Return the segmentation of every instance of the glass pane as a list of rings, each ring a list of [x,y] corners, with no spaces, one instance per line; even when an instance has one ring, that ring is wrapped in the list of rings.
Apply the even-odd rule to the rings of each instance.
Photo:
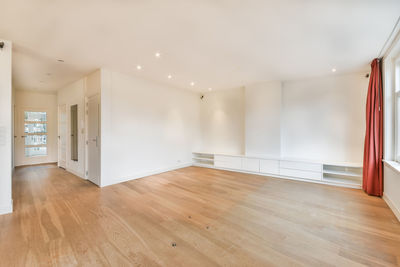
[[[25,133],[47,133],[47,124],[43,123],[25,123]]]
[[[25,155],[26,157],[41,156],[46,156],[47,154],[47,147],[26,147],[25,150]]]
[[[36,121],[40,122],[47,121],[47,113],[45,112],[29,112],[25,111],[25,121]]]
[[[25,137],[25,145],[43,145],[47,144],[47,135],[29,135]]]

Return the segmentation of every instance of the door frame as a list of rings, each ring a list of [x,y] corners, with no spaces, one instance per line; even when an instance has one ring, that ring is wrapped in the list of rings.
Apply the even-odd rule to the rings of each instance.
[[[86,128],[85,135],[85,179],[89,180],[88,169],[89,171],[89,108],[88,103],[89,105],[89,100],[95,97],[98,99],[99,108],[98,113],[98,129],[99,133],[98,137],[99,141],[98,140],[99,148],[98,146],[99,152],[99,182],[98,186],[101,187],[101,97],[99,93],[89,96],[85,96],[85,111],[84,115],[85,119],[85,130]]]
[[[16,108],[15,112],[16,120],[14,123],[14,136],[16,136],[14,139],[14,151],[15,153],[14,158],[15,160],[14,165],[17,166],[34,165],[47,163],[51,163],[51,146],[50,148],[52,131],[50,123],[52,116],[50,113],[48,108],[43,108],[24,106],[17,106],[16,104],[15,108]],[[23,130],[24,126],[21,125],[25,123],[23,119],[24,113],[25,111],[40,112],[46,112],[47,119],[46,124],[47,122],[47,141],[46,145],[47,149],[47,156],[38,156],[32,157],[28,159],[25,156],[25,152],[23,151],[25,147],[24,142],[22,139],[25,134]],[[21,159],[24,158],[24,160]]]

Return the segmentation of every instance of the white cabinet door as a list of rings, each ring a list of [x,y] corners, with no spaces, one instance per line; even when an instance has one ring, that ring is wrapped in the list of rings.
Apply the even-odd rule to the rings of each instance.
[[[300,170],[318,172],[322,172],[322,164],[315,163],[299,162],[295,161],[291,161],[281,160],[280,163],[280,168],[289,169]]]
[[[262,173],[279,175],[279,160],[262,160],[264,159],[260,160],[260,172]]]
[[[260,170],[260,161],[259,159],[249,158],[242,158],[242,170],[252,172],[259,172]]]
[[[321,180],[322,178],[322,173],[318,172],[307,171],[290,169],[282,169],[281,167],[280,171],[280,175],[285,176],[299,178],[315,180]]]
[[[215,155],[214,160],[214,165],[217,167],[223,168],[234,169],[240,170],[242,167],[242,161],[241,157],[227,156],[219,155]]]

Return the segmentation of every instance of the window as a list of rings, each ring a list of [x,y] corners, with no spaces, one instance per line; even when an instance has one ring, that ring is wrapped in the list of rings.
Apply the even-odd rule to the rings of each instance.
[[[400,79],[400,60],[396,60],[394,66],[394,79],[395,99],[395,159],[396,161],[400,161],[400,136],[399,138],[400,130],[400,83],[399,85]]]
[[[43,156],[47,156],[47,112],[39,112],[25,111],[24,116],[24,127],[25,139],[24,143],[25,147],[25,157]]]

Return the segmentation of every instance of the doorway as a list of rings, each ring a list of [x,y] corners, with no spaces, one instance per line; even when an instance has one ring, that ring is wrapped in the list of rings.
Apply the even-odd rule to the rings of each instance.
[[[49,142],[49,114],[47,110],[43,109],[21,108],[17,111],[15,143],[15,166],[38,164],[48,162],[50,161],[49,156],[49,150],[48,146]]]

